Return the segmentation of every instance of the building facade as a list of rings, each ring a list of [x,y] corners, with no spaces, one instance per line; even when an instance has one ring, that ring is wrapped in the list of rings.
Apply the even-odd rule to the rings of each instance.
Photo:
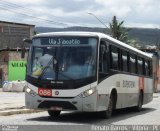
[[[25,62],[27,58],[27,54],[28,50],[26,48],[26,54],[24,58],[21,58],[21,50],[24,46],[23,39],[26,38],[30,38],[33,36],[34,32],[34,27],[36,26],[32,25],[24,24],[20,23],[16,23],[10,22],[0,21],[0,83],[2,84],[3,81],[8,81],[10,76],[8,75],[12,74],[13,76],[13,74],[9,68],[10,68],[9,63],[13,62],[17,62],[17,63],[25,61],[23,62]],[[15,73],[15,78],[18,79],[16,76],[16,74]],[[21,68],[19,68],[20,70],[21,72]],[[25,47],[28,48],[30,47]]]

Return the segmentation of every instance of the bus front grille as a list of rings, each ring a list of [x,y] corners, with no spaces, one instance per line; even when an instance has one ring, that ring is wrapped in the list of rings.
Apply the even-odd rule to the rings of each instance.
[[[49,109],[53,107],[60,107],[64,110],[77,110],[77,109],[72,103],[65,101],[44,101],[40,103],[38,107],[38,108],[45,109]]]

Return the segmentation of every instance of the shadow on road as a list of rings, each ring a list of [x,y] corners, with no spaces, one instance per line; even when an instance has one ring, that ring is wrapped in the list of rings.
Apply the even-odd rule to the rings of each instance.
[[[132,109],[134,108],[124,108],[126,109],[122,109],[116,110],[114,111],[112,117],[109,119],[104,119],[100,118],[99,113],[91,112],[80,112],[62,113],[60,117],[54,119],[48,116],[42,117],[38,117],[30,119],[26,119],[29,121],[35,121],[54,122],[63,123],[82,124],[92,124],[96,125],[96,124],[100,125],[109,124],[123,120],[140,115],[144,115],[145,114],[153,111],[157,109],[151,108],[143,108],[141,112],[136,112]]]

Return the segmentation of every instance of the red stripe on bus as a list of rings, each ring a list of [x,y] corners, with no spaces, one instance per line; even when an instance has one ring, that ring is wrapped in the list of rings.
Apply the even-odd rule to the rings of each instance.
[[[139,77],[139,89],[142,90],[140,89],[144,90],[144,77]]]

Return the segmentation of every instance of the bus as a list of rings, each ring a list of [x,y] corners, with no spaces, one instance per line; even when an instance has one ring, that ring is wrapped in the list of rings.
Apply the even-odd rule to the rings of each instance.
[[[35,35],[31,40],[23,40],[26,42],[31,42],[28,58],[26,75],[25,96],[25,103],[27,108],[32,109],[42,109],[47,110],[49,115],[54,118],[60,116],[61,111],[97,112],[98,112],[101,117],[106,118],[111,117],[113,110],[122,108],[133,107],[137,111],[141,111],[142,105],[152,101],[153,97],[152,61],[152,57],[144,52],[130,46],[111,37],[102,33],[92,32],[53,32],[51,33],[44,33]]]

